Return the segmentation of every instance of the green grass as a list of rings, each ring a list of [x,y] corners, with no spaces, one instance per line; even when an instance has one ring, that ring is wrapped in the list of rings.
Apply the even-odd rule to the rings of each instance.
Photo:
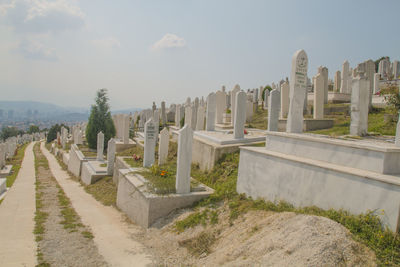
[[[85,191],[92,195],[95,199],[103,204],[103,205],[108,206],[116,206],[117,186],[114,182],[113,183],[112,176],[106,176],[95,183],[84,187]]]
[[[249,128],[266,129],[267,129],[267,126],[268,110],[263,110],[259,107],[258,111],[253,113],[253,117],[251,121],[248,125]]]
[[[6,185],[7,187],[11,187],[15,181],[21,167],[22,161],[24,157],[25,150],[28,145],[28,143],[17,148],[17,150],[16,155],[12,157],[13,158],[7,160],[6,164],[9,165],[13,165],[11,174],[10,175],[6,177]]]
[[[79,217],[78,215],[73,208],[68,197],[67,197],[62,189],[58,186],[59,188],[58,195],[58,201],[61,209],[61,213],[63,218],[63,220],[59,223],[63,225],[64,229],[69,229],[70,232],[75,232],[77,227],[81,227],[83,226],[79,221]]]
[[[375,108],[368,114],[368,131],[378,134],[385,135],[395,135],[396,127],[396,122],[384,122],[384,114],[389,113],[389,111],[381,108]],[[335,120],[333,128],[314,131],[311,131],[311,133],[327,135],[335,137],[343,135],[349,135],[350,120],[350,116],[343,115],[334,115],[324,116],[327,118],[334,118]]]
[[[45,232],[45,228],[44,225],[48,217],[48,213],[47,213],[42,210],[43,206],[43,194],[38,191],[40,189],[41,185],[37,178],[38,176],[38,168],[39,164],[37,160],[41,157],[40,152],[39,143],[36,143],[34,147],[35,170],[35,175],[36,179],[35,186],[35,195],[36,207],[35,214],[34,218],[35,224],[33,232],[34,233],[36,242],[38,242],[42,240]],[[46,264],[43,260],[43,256],[40,252],[40,248],[38,245],[37,250],[38,261],[44,264]],[[41,266],[45,266],[47,265],[43,265]]]
[[[87,231],[83,231],[82,234],[85,238],[92,239],[94,238],[93,234],[91,232]]]

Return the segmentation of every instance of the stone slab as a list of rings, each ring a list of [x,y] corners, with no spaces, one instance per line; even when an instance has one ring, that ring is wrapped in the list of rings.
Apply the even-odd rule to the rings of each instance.
[[[246,145],[259,144],[265,142],[265,137],[263,137],[262,141],[256,141],[252,143],[240,143],[224,145],[219,144],[195,135],[193,140],[192,159],[192,163],[199,164],[199,168],[204,171],[210,170],[214,167],[216,162],[226,153],[232,153],[238,151],[240,146]]]
[[[134,140],[130,139],[129,138],[129,143],[127,144],[123,143],[125,142],[120,141],[116,141],[116,153],[120,152],[133,147],[137,144],[136,143]]]
[[[107,163],[104,161],[99,161],[95,160],[97,161],[89,161],[82,163],[81,179],[84,184],[89,185],[94,183],[100,179],[106,176],[107,176],[107,167],[102,167],[101,164]]]
[[[232,124],[225,124],[221,123],[223,124],[215,124],[215,130],[233,130],[233,128],[234,128]]]
[[[214,131],[215,132],[199,131],[195,132],[194,135],[196,137],[200,137],[200,138],[208,140],[210,142],[220,145],[247,144],[261,142],[265,142],[265,131],[252,131],[248,130],[248,134],[244,136],[244,138],[235,139],[233,135],[234,134],[229,132],[231,131],[220,132]]]
[[[287,154],[318,160],[325,161],[334,164],[367,170],[383,174],[400,174],[400,148],[389,142],[366,140],[348,140],[332,138],[326,136],[311,134],[295,134],[276,132],[267,132],[266,147],[270,150]]]
[[[145,228],[149,227],[157,220],[167,215],[175,209],[186,207],[191,205],[195,202],[207,197],[212,194],[214,190],[202,184],[198,186],[204,191],[197,191],[184,194],[178,194],[158,195],[147,192],[146,181],[143,177],[129,169],[123,169],[119,171],[119,179],[117,195],[117,207],[123,211],[132,220],[139,225]],[[133,169],[136,171],[140,169]]]
[[[377,214],[387,226],[394,231],[398,230],[400,195],[400,177],[376,173],[321,161],[272,151],[259,147],[241,147],[237,187],[238,193],[243,193],[255,199],[262,198],[272,201],[284,200],[298,207],[315,206],[325,209],[343,209],[355,214],[365,213],[371,210],[378,210]],[[379,211],[384,210],[384,215]]]
[[[10,175],[12,170],[12,165],[6,165],[3,167],[4,168],[0,170],[0,178],[4,178]]]
[[[334,124],[334,119],[316,119],[304,118],[303,123],[303,131],[310,131],[333,128]],[[279,119],[278,127],[278,131],[282,131],[282,132],[286,131],[286,129],[287,119]]]

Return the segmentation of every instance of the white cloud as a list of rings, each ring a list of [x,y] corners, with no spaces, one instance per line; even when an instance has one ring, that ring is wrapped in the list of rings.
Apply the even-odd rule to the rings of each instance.
[[[96,46],[96,47],[108,49],[118,48],[121,46],[120,41],[113,37],[109,37],[109,38],[94,40],[92,40],[92,44]]]
[[[25,39],[19,43],[17,50],[18,53],[22,54],[25,58],[30,59],[37,60],[54,61],[58,61],[58,57],[55,52],[55,49],[46,47],[41,43],[37,42],[39,41],[34,41]]]
[[[80,8],[71,4],[71,3],[65,0],[56,0],[52,1],[44,0],[13,0],[8,4],[4,4],[0,5],[0,17],[5,24],[11,26],[16,32],[29,33],[37,33],[58,32],[73,29],[81,28],[84,24],[84,15]]]
[[[186,46],[186,42],[185,39],[174,34],[168,33],[167,33],[158,41],[153,44],[151,48],[154,50],[158,50],[174,48],[182,48]]]

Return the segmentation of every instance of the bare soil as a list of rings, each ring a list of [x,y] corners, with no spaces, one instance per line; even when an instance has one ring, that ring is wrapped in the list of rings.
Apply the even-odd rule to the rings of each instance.
[[[159,265],[166,266],[376,266],[375,254],[365,246],[353,240],[351,235],[345,227],[331,220],[324,217],[297,214],[290,212],[279,213],[262,211],[251,211],[240,217],[231,223],[229,219],[229,208],[224,206],[219,208],[220,212],[217,224],[204,226],[200,225],[186,230],[179,234],[175,232],[174,221],[184,218],[190,214],[189,210],[182,210],[156,223],[155,227],[149,229],[142,234],[141,240],[156,258]]]
[[[37,188],[37,193],[42,195],[41,199],[43,205],[40,210],[47,213],[48,216],[44,224],[44,230],[43,239],[38,242],[38,251],[40,252],[39,263],[46,263],[52,266],[108,266],[94,243],[88,227],[82,224],[78,215],[73,216],[73,222],[61,224],[61,222],[65,221],[65,217],[61,213],[63,209],[59,202],[59,193],[60,188],[49,170],[41,166],[38,168],[37,179],[39,185]],[[36,159],[44,157],[39,149],[35,149]],[[69,204],[68,208],[73,209]]]

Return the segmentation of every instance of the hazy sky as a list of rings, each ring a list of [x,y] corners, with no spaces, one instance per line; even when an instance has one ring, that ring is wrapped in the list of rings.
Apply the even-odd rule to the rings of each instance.
[[[304,49],[308,54],[310,65],[308,75],[313,76],[320,65],[328,66],[330,78],[340,68],[344,60],[348,59],[352,67],[362,61],[388,55],[392,59],[400,59],[399,0],[351,0],[336,1],[311,0],[293,1],[241,0],[170,0],[151,1],[67,0],[0,0],[0,100],[33,100],[51,102],[64,106],[88,107],[92,104],[97,88],[108,88],[113,109],[151,107],[152,101],[172,103],[183,102],[187,97],[204,96],[225,84],[230,91],[237,82],[244,89],[257,87],[279,81],[289,75],[292,54],[299,49]]]

